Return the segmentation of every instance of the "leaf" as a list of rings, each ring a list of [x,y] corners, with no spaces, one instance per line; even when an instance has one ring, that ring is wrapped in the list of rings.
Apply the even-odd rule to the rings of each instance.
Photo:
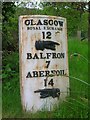
[[[6,78],[8,77],[8,74],[4,74],[4,72],[1,76],[0,74],[0,78],[3,78],[1,79]]]

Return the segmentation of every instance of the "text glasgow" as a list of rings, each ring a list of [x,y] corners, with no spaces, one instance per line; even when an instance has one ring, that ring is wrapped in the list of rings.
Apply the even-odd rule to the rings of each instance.
[[[41,21],[40,19],[36,22],[32,19],[28,19],[30,20],[25,20],[25,24],[26,26],[31,25],[48,25],[52,26],[53,25],[58,26],[58,25],[62,27],[63,27],[63,21],[55,20],[49,20],[45,19]]]

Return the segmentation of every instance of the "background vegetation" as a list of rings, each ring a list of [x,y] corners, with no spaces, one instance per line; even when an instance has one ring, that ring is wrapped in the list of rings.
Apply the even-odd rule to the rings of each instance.
[[[26,3],[17,3],[17,7],[14,2],[6,2],[2,4],[2,16],[1,16],[3,21],[2,30],[3,57],[2,78],[3,78],[2,83],[2,90],[3,96],[2,94],[3,108],[3,118],[87,118],[88,116],[88,109],[89,111],[88,103],[88,85],[89,87],[88,80],[88,43],[87,38],[88,18],[88,14],[87,3],[42,3],[39,5],[41,9],[36,9],[37,3],[36,4],[32,4],[33,8],[26,8]],[[19,50],[18,27],[18,19],[20,15],[26,15],[24,14],[30,15],[39,14],[48,15],[59,16],[67,18],[68,39],[69,68],[70,76],[70,95],[63,103],[58,106],[58,109],[56,106],[53,112],[47,112],[45,111],[35,113],[37,114],[27,113],[23,112],[22,110],[20,98],[19,77],[19,55],[18,48]],[[78,37],[77,32],[81,30],[81,34]],[[79,79],[77,79],[73,78],[75,77]]]

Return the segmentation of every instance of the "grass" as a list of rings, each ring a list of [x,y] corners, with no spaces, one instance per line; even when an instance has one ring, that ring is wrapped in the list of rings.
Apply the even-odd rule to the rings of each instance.
[[[2,86],[0,81],[0,120],[2,117]]]
[[[86,82],[88,82],[88,62],[84,59],[83,58],[78,56],[78,57],[73,56],[73,57],[70,58],[70,56],[74,53],[78,53],[82,55],[86,58],[88,59],[88,42],[86,41],[81,41],[73,40],[75,41],[69,40],[69,70],[70,74],[68,75],[73,76],[85,81]],[[87,87],[86,85],[82,83],[77,81],[78,80],[70,79],[71,89],[73,93],[73,91],[76,92],[74,91],[78,92],[78,95],[85,97],[87,97],[86,93],[88,93],[87,89],[88,85]]]
[[[88,116],[88,108],[89,110],[88,103],[88,85],[85,84],[75,79],[71,78],[70,79],[70,96],[66,98],[67,99],[63,101],[61,105],[60,103],[57,108],[56,106],[52,112],[49,112],[45,111],[34,113],[27,113],[23,111],[22,110],[21,102],[20,98],[19,83],[19,76],[18,72],[19,72],[17,68],[18,68],[18,53],[11,53],[11,54],[4,56],[3,63],[4,66],[3,67],[4,70],[3,75],[3,84],[2,88],[3,88],[2,94],[3,92],[2,99],[3,104],[2,114],[3,118],[87,118]],[[81,41],[74,39],[69,39],[68,42],[68,50],[69,68],[69,72],[70,76],[73,76],[78,78],[88,83],[88,62],[81,57],[79,56],[75,56],[69,57],[74,53],[78,53],[82,55],[86,58],[88,59],[88,43],[85,39],[85,41]],[[7,69],[6,67],[7,65]]]

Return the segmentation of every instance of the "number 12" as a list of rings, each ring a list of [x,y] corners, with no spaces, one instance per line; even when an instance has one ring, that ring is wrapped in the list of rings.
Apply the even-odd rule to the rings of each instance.
[[[51,39],[51,32],[42,32],[43,38],[44,39]]]

